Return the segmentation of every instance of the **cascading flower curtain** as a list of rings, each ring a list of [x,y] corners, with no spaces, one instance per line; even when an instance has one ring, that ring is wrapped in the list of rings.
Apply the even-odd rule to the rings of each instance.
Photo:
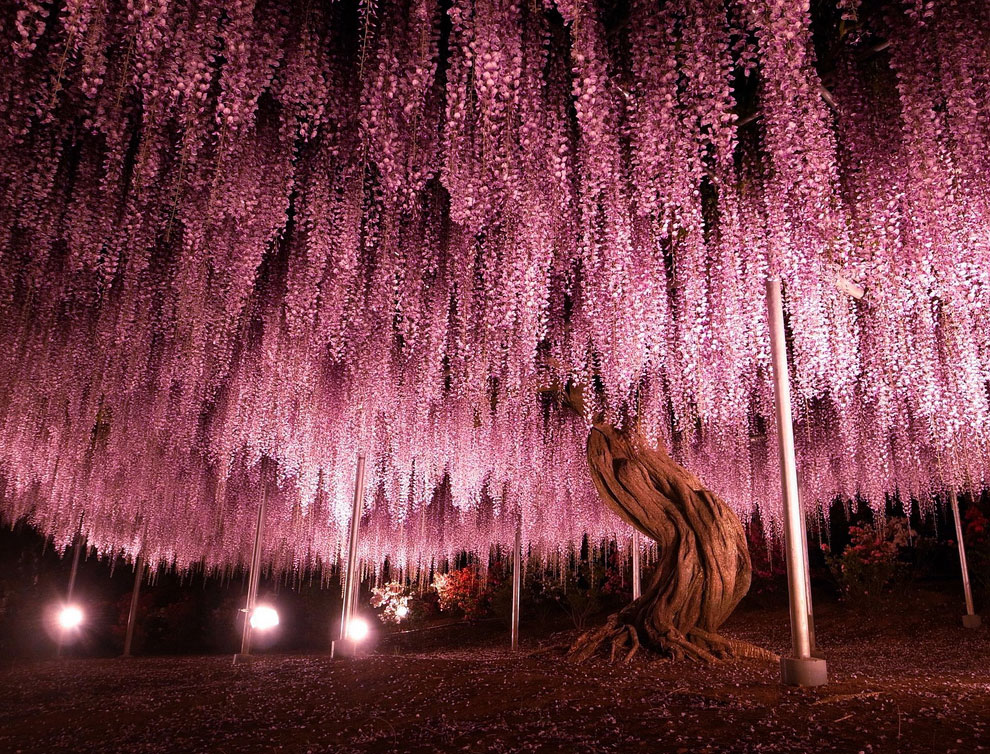
[[[585,469],[586,417],[569,416],[553,393],[568,382],[584,384],[590,411],[661,441],[741,514],[776,519],[778,478],[763,284],[770,274],[783,278],[805,504],[859,495],[880,509],[890,494],[924,501],[950,485],[983,485],[987,477],[990,325],[990,8],[980,0],[947,3],[759,0],[532,0],[230,1],[0,0],[0,509],[7,521],[25,517],[65,547],[79,526],[96,547],[175,563],[223,566],[245,560],[262,484],[268,489],[267,560],[280,569],[336,558],[349,514],[355,456],[370,456],[364,557],[409,564],[510,541],[521,513],[525,540],[548,552],[581,539],[627,533],[598,501]],[[837,274],[864,285],[866,296],[854,302],[835,285]]]

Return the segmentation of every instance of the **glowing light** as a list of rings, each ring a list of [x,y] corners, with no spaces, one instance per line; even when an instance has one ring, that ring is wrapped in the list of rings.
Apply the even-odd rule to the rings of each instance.
[[[279,617],[277,612],[273,607],[263,605],[255,607],[251,614],[250,621],[250,625],[252,629],[261,630],[269,630],[279,625]]]
[[[78,628],[83,623],[84,615],[82,611],[78,606],[72,605],[68,605],[61,608],[58,614],[57,618],[59,626],[62,630],[72,630]]]
[[[409,613],[409,608],[405,605],[399,605],[396,609],[396,614],[397,618],[402,619],[406,617]]]
[[[355,642],[360,642],[367,638],[370,632],[370,626],[363,618],[355,617],[350,620],[347,626],[346,634],[346,638]]]

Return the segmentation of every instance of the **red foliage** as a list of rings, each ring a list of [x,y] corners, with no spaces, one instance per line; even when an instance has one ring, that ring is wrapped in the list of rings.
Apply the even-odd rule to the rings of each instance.
[[[977,505],[971,505],[967,508],[963,518],[965,542],[972,547],[983,547],[990,544],[990,521],[981,508]]]
[[[466,567],[436,576],[433,585],[438,595],[441,612],[460,611],[469,621],[485,617],[491,609],[493,595],[504,580],[500,569],[489,569],[487,576],[484,580],[474,568]]]

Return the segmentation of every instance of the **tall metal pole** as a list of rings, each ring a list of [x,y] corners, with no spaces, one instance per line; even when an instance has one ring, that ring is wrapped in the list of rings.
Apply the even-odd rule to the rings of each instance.
[[[640,554],[640,534],[638,529],[634,529],[632,536],[632,595],[634,600],[641,596],[641,577]]]
[[[953,514],[960,561],[961,572],[963,584],[966,609],[966,613],[963,617],[963,625],[968,628],[978,628],[981,624],[981,617],[975,614],[964,543],[963,531],[956,489],[951,489],[950,494],[950,502]]]
[[[140,553],[136,558],[135,563],[135,573],[126,629],[123,653],[123,657],[131,657],[131,652],[141,583],[144,567],[143,557]]]
[[[781,658],[782,681],[787,684],[807,686],[822,685],[828,681],[825,661],[813,657],[809,617],[811,600],[808,590],[808,560],[804,542],[803,512],[799,502],[790,397],[780,278],[767,279],[766,290],[771,348],[783,502],[784,543],[787,568],[792,647],[794,656]]]
[[[365,471],[365,457],[363,453],[358,454],[355,487],[349,534],[349,546],[342,613],[339,636],[341,643],[347,639],[347,628],[352,618],[357,595],[356,573],[358,561],[357,553],[359,540],[359,528],[361,515],[363,507]]]
[[[811,596],[810,565],[810,560],[805,570],[805,576],[806,594],[808,595],[807,606],[807,615],[809,638],[812,656],[815,656],[817,649],[815,635],[815,629],[813,607]],[[802,535],[802,550],[805,554],[805,558],[810,558],[807,533],[807,518],[802,509],[801,515]]]
[[[81,515],[76,535],[74,539],[73,556],[68,585],[66,599],[66,604],[71,604],[74,592],[83,540],[81,529],[83,519]],[[62,635],[60,632],[56,644],[56,656],[60,658],[62,650]]]
[[[249,584],[242,636],[241,656],[249,656],[251,652],[251,628],[250,621],[256,602],[260,576],[262,544],[263,540],[267,488],[266,479],[263,473],[262,480],[261,499],[259,503],[255,537],[249,575]]]
[[[66,601],[71,603],[73,597],[75,584],[77,577],[79,563],[83,539],[81,532],[78,532],[75,538],[73,556],[68,585]]]
[[[521,548],[521,517],[518,517],[514,540],[512,568],[512,602],[511,625],[511,649],[515,651],[518,647],[519,635],[519,625],[521,602]]]

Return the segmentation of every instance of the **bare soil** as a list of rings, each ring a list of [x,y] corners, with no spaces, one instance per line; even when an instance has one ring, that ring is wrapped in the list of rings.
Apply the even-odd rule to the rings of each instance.
[[[374,655],[356,659],[266,654],[249,665],[232,665],[230,657],[161,657],[126,660],[68,660],[16,665],[0,671],[0,752],[568,752],[849,752],[857,754],[990,751],[990,631],[962,629],[955,594],[883,600],[859,612],[835,602],[818,607],[818,641],[829,664],[831,684],[814,690],[782,687],[777,667],[745,661],[707,665],[642,657],[627,665],[609,664],[604,657],[578,666],[564,659],[561,644],[577,632],[530,641],[516,654],[507,651],[505,629],[497,625],[447,627],[415,647],[409,636],[380,643]],[[784,653],[789,641],[786,609],[742,609],[726,624],[725,633]]]

